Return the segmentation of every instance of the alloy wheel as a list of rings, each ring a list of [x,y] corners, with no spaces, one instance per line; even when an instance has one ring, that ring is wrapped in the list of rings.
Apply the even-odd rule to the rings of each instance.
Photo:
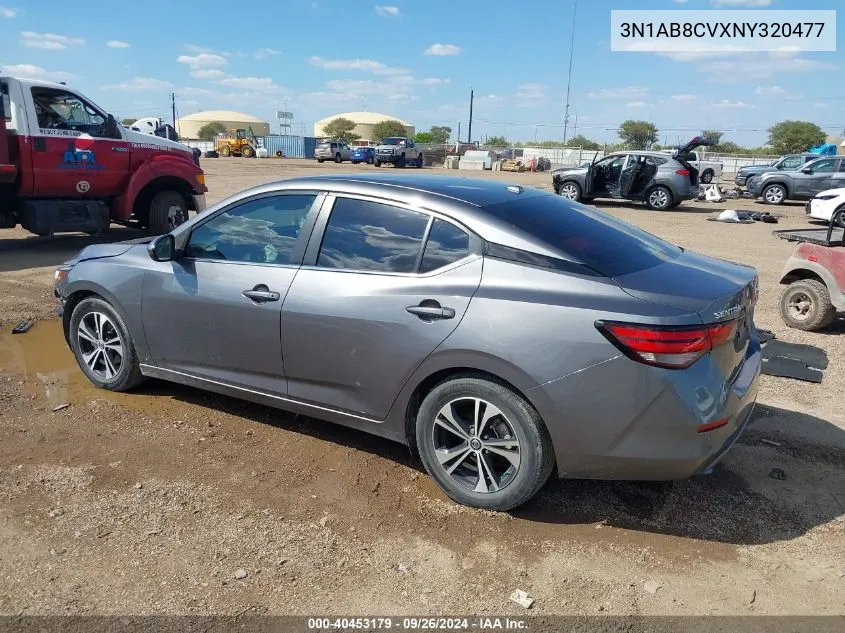
[[[777,204],[781,202],[784,197],[784,192],[782,188],[778,186],[774,186],[768,188],[765,193],[765,200],[770,203]]]
[[[578,197],[578,187],[571,183],[565,183],[560,188],[560,195],[565,198],[570,200],[577,201]]]
[[[432,427],[432,441],[438,464],[455,483],[477,493],[492,493],[503,489],[511,483],[519,470],[521,459],[521,446],[512,424],[498,407],[480,398],[464,397],[448,402],[438,413]]]
[[[649,195],[649,204],[652,208],[659,209],[664,209],[668,207],[669,201],[669,197],[666,191],[660,188],[653,190]]]
[[[89,312],[80,320],[77,330],[77,340],[82,360],[93,373],[102,380],[109,381],[115,378],[123,365],[125,353],[120,334],[115,325],[107,315],[101,312]]]

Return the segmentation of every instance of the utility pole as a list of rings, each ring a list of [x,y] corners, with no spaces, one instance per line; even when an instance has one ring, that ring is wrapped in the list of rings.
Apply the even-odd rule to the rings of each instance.
[[[474,92],[471,88],[470,108],[468,130],[468,143],[472,143],[472,126],[473,110]]]
[[[172,117],[174,130],[176,130],[176,114],[175,97],[175,93],[171,93],[171,103]]]
[[[574,46],[575,21],[577,9],[577,0],[574,0],[572,25],[571,32],[570,51],[568,77],[567,84],[564,125],[564,136],[563,141],[565,146],[567,138],[567,129],[569,116],[571,77]]]

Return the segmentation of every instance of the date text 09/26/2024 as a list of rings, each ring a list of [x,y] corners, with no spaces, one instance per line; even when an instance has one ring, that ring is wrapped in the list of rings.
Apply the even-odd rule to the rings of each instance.
[[[522,630],[527,629],[527,621],[519,618],[495,617],[454,617],[361,617],[308,618],[308,631],[372,631],[392,629],[414,631],[437,630]]]

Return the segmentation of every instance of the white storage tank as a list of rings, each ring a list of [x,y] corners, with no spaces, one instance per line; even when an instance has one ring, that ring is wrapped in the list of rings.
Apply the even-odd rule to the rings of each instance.
[[[460,158],[459,169],[480,170],[492,170],[492,166],[495,159],[493,152],[481,150],[469,150]]]

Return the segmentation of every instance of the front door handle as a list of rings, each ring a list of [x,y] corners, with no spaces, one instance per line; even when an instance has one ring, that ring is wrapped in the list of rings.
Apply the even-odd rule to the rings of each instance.
[[[407,306],[406,311],[419,317],[423,320],[446,319],[452,319],[455,315],[455,310],[448,307],[440,307],[438,303],[437,305],[427,305]]]
[[[280,300],[280,293],[274,291],[270,291],[268,287],[264,284],[255,286],[252,290],[244,290],[242,293],[243,296],[257,303],[274,302]]]

